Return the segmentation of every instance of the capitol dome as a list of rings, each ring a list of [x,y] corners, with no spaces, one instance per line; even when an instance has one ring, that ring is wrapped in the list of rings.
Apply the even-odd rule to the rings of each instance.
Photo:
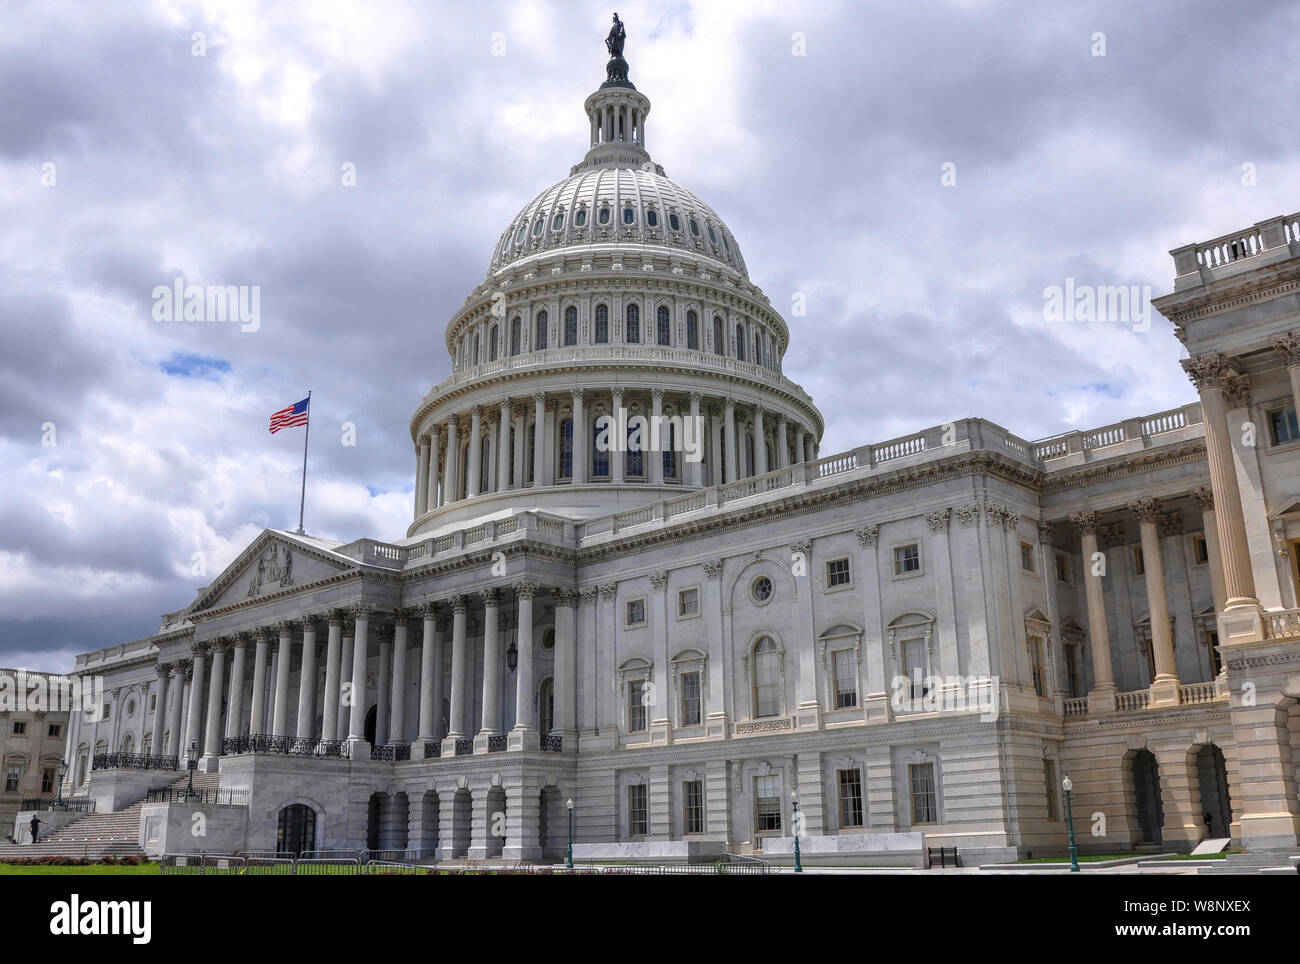
[[[694,511],[714,485],[765,488],[764,478],[815,459],[824,423],[810,396],[782,372],[790,331],[763,291],[751,281],[735,235],[708,204],[669,177],[646,148],[650,100],[632,85],[621,53],[608,61],[606,80],[583,104],[590,126],[589,150],[569,174],[524,205],[499,237],[485,277],[448,321],[444,334],[452,374],[426,394],[409,422],[417,457],[416,512],[407,536],[413,538],[534,509],[575,521],[608,516],[619,526],[646,513]]]

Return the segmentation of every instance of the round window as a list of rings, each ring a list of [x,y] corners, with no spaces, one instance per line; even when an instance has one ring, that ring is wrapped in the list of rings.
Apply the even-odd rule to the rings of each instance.
[[[130,700],[127,704],[126,709],[127,716],[129,717],[134,715],[136,707],[136,704],[134,700]]]
[[[658,223],[658,219],[656,211],[650,208],[646,213],[646,222],[649,227],[656,227]]]
[[[635,222],[635,212],[633,208],[629,207],[624,209],[623,218],[625,224],[630,225]]]
[[[676,232],[681,230],[680,220],[677,214],[673,213],[669,217],[669,225],[671,229]]]
[[[577,227],[581,227],[585,226],[587,219],[587,211],[583,209],[577,212],[575,216],[575,224]]]
[[[548,628],[543,632],[542,643],[543,649],[548,650],[553,650],[555,643],[555,630],[552,628]]]
[[[604,225],[610,223],[610,212],[608,208],[602,208],[599,213],[598,220],[600,224]]]
[[[754,600],[759,603],[765,603],[771,599],[773,592],[773,584],[770,578],[766,576],[761,576],[756,579],[752,585],[752,595]]]

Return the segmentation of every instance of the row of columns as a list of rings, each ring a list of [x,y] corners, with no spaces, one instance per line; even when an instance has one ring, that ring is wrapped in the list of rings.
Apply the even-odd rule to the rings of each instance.
[[[769,431],[768,412],[760,405],[747,406],[748,422],[737,418],[735,398],[729,397],[719,406],[709,408],[709,426],[704,429],[715,474],[714,484],[738,480],[749,475],[740,438],[752,433],[754,444],[753,474],[759,475],[788,467],[793,462],[816,459],[815,434],[778,412]],[[473,406],[468,417],[468,450],[464,468],[464,498],[525,487],[525,443],[528,426],[528,407],[506,397],[493,407]],[[416,518],[459,498],[461,485],[460,432],[467,417],[454,414],[430,426],[428,434],[421,437],[417,449]],[[532,486],[552,486],[559,474],[561,420],[557,400],[540,391],[534,394],[532,427],[542,429],[534,432]],[[586,416],[587,391],[577,387],[568,394],[572,421],[572,463],[569,478],[575,485],[589,482],[594,419]],[[678,476],[686,486],[699,487],[703,484],[702,461],[687,461],[678,439]],[[664,482],[662,451],[643,451],[645,480],[653,486]],[[609,481],[621,485],[626,479],[625,452],[609,452]],[[677,409],[693,426],[701,424],[701,393],[690,392],[688,405]],[[658,425],[663,413],[663,389],[650,389],[650,426]],[[495,454],[491,478],[481,477],[485,419],[488,427],[486,443]],[[623,408],[625,389],[610,389],[611,412],[614,418]],[[643,439],[643,446],[670,445],[665,429],[659,440]],[[768,442],[772,443],[774,464],[768,465]],[[511,434],[515,440],[512,464]]]

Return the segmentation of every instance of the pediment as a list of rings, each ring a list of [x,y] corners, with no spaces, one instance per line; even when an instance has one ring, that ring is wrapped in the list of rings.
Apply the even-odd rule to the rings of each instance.
[[[356,562],[312,543],[278,531],[266,530],[209,585],[190,608],[189,613],[220,609],[260,597],[306,585],[358,568]]]

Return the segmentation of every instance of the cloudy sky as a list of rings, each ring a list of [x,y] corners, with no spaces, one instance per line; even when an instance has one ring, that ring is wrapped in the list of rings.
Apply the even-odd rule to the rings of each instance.
[[[57,2],[6,3],[0,47],[0,665],[67,669],[73,654],[154,633],[161,613],[182,608],[263,528],[296,525],[302,432],[266,433],[268,414],[314,391],[308,531],[337,539],[402,537],[412,512],[414,463],[406,421],[421,395],[449,372],[442,326],[484,274],[491,248],[517,209],[583,157],[588,132],[581,101],[602,80],[610,2]],[[1121,2],[619,2],[633,82],[653,100],[647,142],[670,175],[711,202],[740,239],[751,273],[793,329],[784,370],[811,392],[828,419],[823,454],[977,414],[1030,439],[1170,408],[1195,399],[1168,322],[1068,324],[1044,320],[1044,287],[1066,284],[1172,286],[1170,249],[1300,209],[1300,173],[1294,124],[1300,9],[1293,3]],[[259,285],[261,326],[155,321],[152,291],[180,276],[192,284]]]

